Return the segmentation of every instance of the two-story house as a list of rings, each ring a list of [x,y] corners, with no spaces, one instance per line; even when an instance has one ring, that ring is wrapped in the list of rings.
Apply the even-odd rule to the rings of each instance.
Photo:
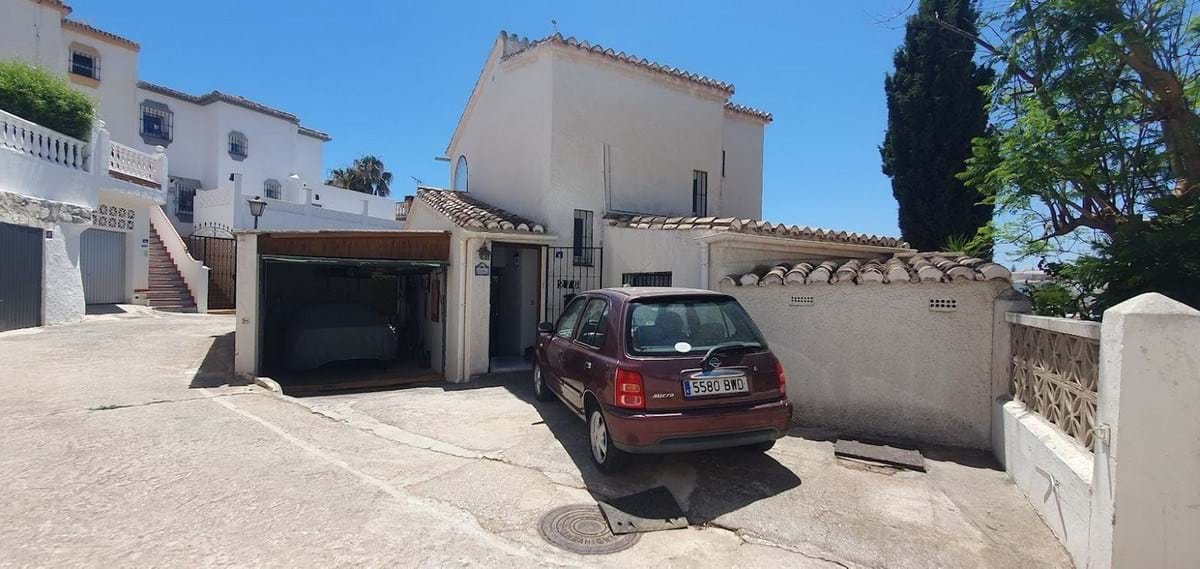
[[[268,204],[257,225],[262,228],[334,229],[343,228],[399,228],[393,200],[326,186],[322,182],[322,148],[329,135],[302,125],[294,114],[217,90],[197,96],[138,79],[140,44],[69,17],[71,8],[59,0],[0,0],[0,58],[21,60],[61,76],[96,103],[98,123],[91,140],[71,141],[18,117],[5,113],[5,128],[12,131],[0,145],[21,155],[4,157],[24,164],[41,159],[41,165],[0,169],[0,190],[24,197],[57,198],[94,214],[95,222],[83,220],[77,228],[57,233],[67,250],[83,250],[64,271],[81,276],[69,279],[25,279],[7,290],[39,290],[37,307],[29,300],[6,302],[28,308],[21,325],[76,320],[86,304],[141,301],[160,307],[205,310],[207,282],[216,275],[232,280],[232,264],[221,271],[207,271],[209,260],[188,250],[188,236],[195,230],[231,238],[230,231],[256,225],[246,201],[257,196]],[[28,174],[52,164],[66,168],[32,142],[42,135],[79,148],[88,158],[100,152],[104,162],[92,170],[88,159],[67,166],[92,175],[77,182],[84,189],[64,198],[64,184],[48,176]],[[45,264],[55,261],[48,248],[32,246]],[[224,290],[233,290],[232,281],[221,284]],[[155,224],[160,215],[167,223]]]
[[[446,377],[460,380],[479,373],[526,366],[538,320],[555,320],[573,295],[602,285],[684,286],[715,289],[723,276],[784,258],[819,259],[834,255],[863,259],[908,250],[899,240],[762,222],[764,128],[773,120],[770,113],[731,102],[734,85],[558,34],[534,41],[501,32],[493,44],[445,152],[451,189],[420,187],[406,209],[406,228],[449,230],[453,235],[446,285],[448,323]]]

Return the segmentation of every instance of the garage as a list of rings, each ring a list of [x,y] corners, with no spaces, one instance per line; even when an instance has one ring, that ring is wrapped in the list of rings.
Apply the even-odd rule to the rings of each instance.
[[[42,309],[43,247],[43,229],[0,223],[0,277],[0,331],[39,326],[41,322]]]
[[[238,236],[243,242],[250,240],[254,247],[239,246],[239,264],[251,262],[247,255],[254,255],[256,289],[257,366],[259,374],[272,378],[289,394],[302,395],[333,391],[383,389],[416,382],[441,381],[444,357],[446,271],[448,264],[449,236],[442,232],[364,231],[299,231],[262,233]],[[239,322],[249,311],[249,302],[243,302],[243,289],[238,295]],[[239,288],[245,273],[239,265]]]
[[[85,304],[110,304],[126,302],[126,233],[90,228],[82,232],[80,243],[80,261],[85,300]]]

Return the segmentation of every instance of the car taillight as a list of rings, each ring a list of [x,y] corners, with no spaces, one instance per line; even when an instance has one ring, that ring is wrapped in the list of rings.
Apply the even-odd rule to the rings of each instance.
[[[780,396],[787,397],[786,382],[786,375],[782,364],[777,360],[775,368],[778,382],[778,389]]]
[[[615,377],[615,406],[631,409],[645,409],[645,400],[643,390],[643,378],[639,372],[618,368]]]

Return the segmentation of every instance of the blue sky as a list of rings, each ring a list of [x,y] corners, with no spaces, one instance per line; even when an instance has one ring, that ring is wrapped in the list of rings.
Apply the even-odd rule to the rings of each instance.
[[[878,147],[887,121],[882,82],[903,35],[903,18],[894,18],[911,0],[801,1],[754,4],[739,2],[498,2],[287,1],[73,0],[74,17],[141,43],[140,75],[144,79],[196,94],[217,88],[298,114],[304,125],[331,133],[334,140],[325,147],[324,170],[342,165],[367,152],[381,156],[396,178],[395,195],[412,193],[411,175],[435,186],[447,183],[448,166],[432,159],[443,152],[492,42],[501,29],[533,38],[550,34],[552,17],[562,33],[733,83],[735,101],[772,111],[776,120],[766,128],[764,167],[764,219],[844,230],[897,235],[896,207],[887,178],[881,174]]]

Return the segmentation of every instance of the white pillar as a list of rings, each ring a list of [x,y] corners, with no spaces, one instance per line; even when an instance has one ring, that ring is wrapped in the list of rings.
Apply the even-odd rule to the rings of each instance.
[[[160,189],[165,192],[169,189],[168,161],[164,146],[158,145],[155,148],[154,162],[155,160],[155,179],[160,185]]]
[[[101,120],[97,120],[95,124],[91,158],[89,161],[88,171],[95,175],[107,176],[109,169],[111,157],[111,139],[110,134],[104,127],[105,123]]]
[[[992,351],[991,368],[992,399],[991,442],[993,454],[1001,465],[1007,467],[1005,454],[1004,427],[1002,411],[1002,405],[1009,399],[1010,369],[1012,357],[1011,349],[1012,325],[1007,322],[1006,314],[1010,312],[1021,313],[1031,313],[1032,305],[1028,298],[1014,289],[1008,288],[995,299],[993,309]]]
[[[1185,568],[1200,567],[1200,458],[1200,312],[1157,293],[1147,293],[1124,302],[1104,312],[1100,353],[1101,363],[1097,412],[1089,564],[1091,568],[1128,567]]]

